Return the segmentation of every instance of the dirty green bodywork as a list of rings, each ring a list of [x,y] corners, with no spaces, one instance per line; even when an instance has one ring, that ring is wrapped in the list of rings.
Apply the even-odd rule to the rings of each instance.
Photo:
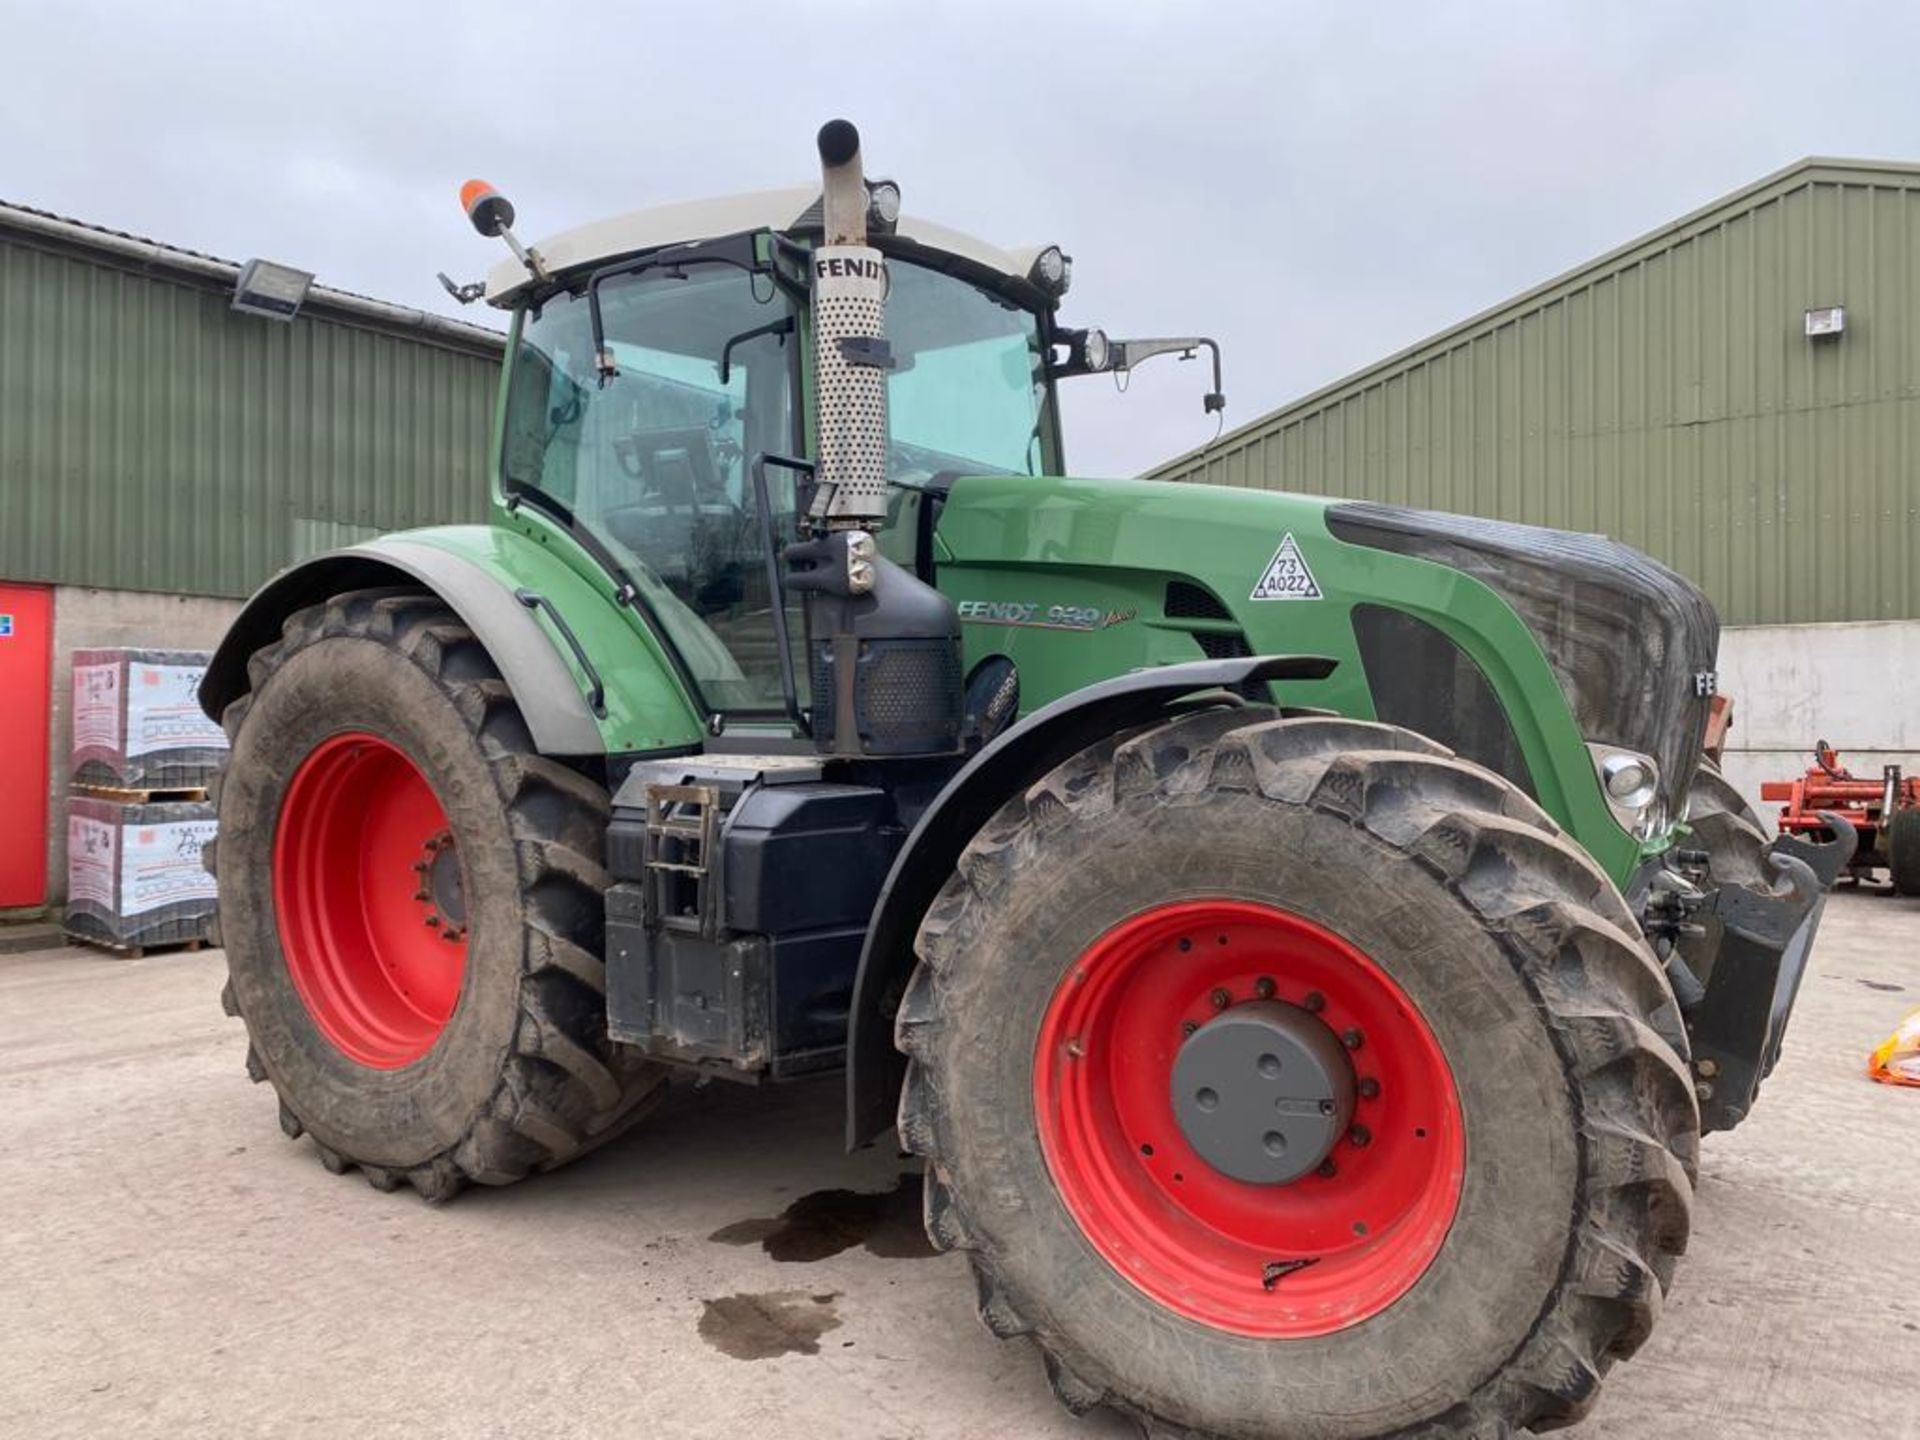
[[[656,750],[697,745],[703,732],[701,719],[682,688],[659,641],[632,610],[615,604],[611,585],[569,537],[548,522],[515,522],[504,525],[448,526],[401,532],[356,548],[361,553],[377,557],[385,540],[430,546],[458,556],[496,576],[507,590],[527,588],[546,596],[558,608],[595,665],[605,685],[606,716],[598,722],[609,752]],[[589,683],[544,614],[538,620],[586,693]]]

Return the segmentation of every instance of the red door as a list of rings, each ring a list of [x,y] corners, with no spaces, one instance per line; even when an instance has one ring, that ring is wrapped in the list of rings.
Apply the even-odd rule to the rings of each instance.
[[[41,906],[46,896],[47,817],[53,609],[53,593],[49,587],[0,583],[0,909]]]

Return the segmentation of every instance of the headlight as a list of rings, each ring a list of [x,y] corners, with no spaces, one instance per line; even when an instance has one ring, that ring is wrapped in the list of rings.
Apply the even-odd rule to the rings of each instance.
[[[1046,247],[1037,255],[1028,275],[1034,284],[1051,296],[1058,297],[1066,292],[1071,282],[1071,259],[1057,245]]]
[[[1649,838],[1666,825],[1667,807],[1660,800],[1660,777],[1658,764],[1646,755],[1609,745],[1590,744],[1589,748],[1604,795],[1615,816],[1623,826],[1639,838]]]
[[[1097,372],[1107,370],[1111,360],[1111,347],[1106,332],[1096,328],[1085,331],[1082,340],[1082,357],[1088,370]]]
[[[870,226],[889,232],[895,228],[901,212],[901,192],[897,183],[889,180],[877,180],[869,184],[869,208]]]

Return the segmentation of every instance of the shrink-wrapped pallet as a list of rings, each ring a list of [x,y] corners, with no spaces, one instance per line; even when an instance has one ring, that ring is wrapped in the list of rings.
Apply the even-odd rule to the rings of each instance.
[[[196,693],[210,656],[204,652],[117,648],[76,650],[72,657],[72,783],[84,786],[148,791],[204,788],[224,761],[228,742],[222,729],[200,711]]]
[[[125,950],[203,941],[209,936],[216,903],[214,882],[203,866],[203,848],[218,830],[214,807],[206,801],[141,803],[74,794],[68,798],[68,893],[65,928],[71,936]]]

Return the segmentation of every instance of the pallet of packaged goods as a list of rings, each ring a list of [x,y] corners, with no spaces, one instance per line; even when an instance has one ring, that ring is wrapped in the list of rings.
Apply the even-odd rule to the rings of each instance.
[[[218,829],[213,805],[205,801],[147,803],[76,794],[68,796],[68,894],[65,924],[67,937],[137,957],[150,949],[181,946],[197,949],[208,941],[216,905],[214,881],[203,865],[203,851]]]
[[[72,721],[71,782],[76,788],[119,800],[199,800],[224,761],[229,743],[220,726],[202,713],[195,695],[209,658],[206,652],[133,648],[77,649],[72,656]]]

